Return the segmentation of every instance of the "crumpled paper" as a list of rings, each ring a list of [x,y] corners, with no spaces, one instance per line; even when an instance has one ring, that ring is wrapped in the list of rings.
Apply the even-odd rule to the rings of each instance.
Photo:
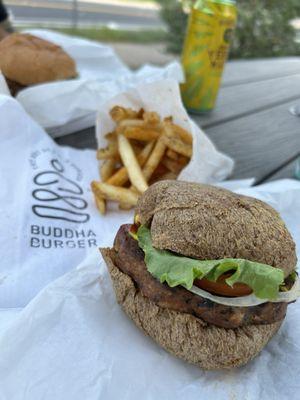
[[[107,147],[107,142],[105,138],[105,134],[114,130],[115,123],[110,116],[109,112],[113,107],[117,105],[131,108],[135,110],[142,108],[146,111],[156,111],[162,119],[166,117],[172,116],[174,123],[180,125],[193,135],[193,154],[190,162],[181,172],[177,179],[182,180],[206,183],[213,183],[221,181],[228,177],[231,173],[233,169],[234,163],[232,159],[218,151],[214,145],[201,129],[188,115],[182,103],[178,82],[172,79],[165,79],[149,83],[141,83],[130,89],[117,95],[106,102],[99,109],[97,116],[96,129],[96,135],[98,143],[98,147]]]
[[[104,101],[139,82],[150,82],[167,77],[175,79],[179,82],[183,80],[183,74],[180,64],[176,62],[171,63],[163,67],[157,67],[146,65],[133,72],[121,61],[110,46],[89,40],[69,36],[46,30],[37,29],[25,31],[59,45],[75,60],[79,77],[75,79],[34,85],[19,92],[16,98],[31,116],[54,137],[60,136],[94,126],[96,112]]]
[[[299,399],[300,349],[300,302],[289,305],[286,319],[278,333],[263,350],[260,355],[247,365],[239,369],[223,372],[205,372],[170,355],[142,333],[127,317],[117,305],[107,269],[98,252],[91,253],[81,265],[49,285],[26,307],[12,318],[4,331],[0,332],[0,398],[4,400],[64,400],[68,398],[75,400],[94,400],[103,399],[110,400],[171,399],[175,400],[188,399],[240,400]],[[284,180],[252,188],[242,188],[239,192],[265,200],[281,212],[299,248],[300,244],[300,181]]]

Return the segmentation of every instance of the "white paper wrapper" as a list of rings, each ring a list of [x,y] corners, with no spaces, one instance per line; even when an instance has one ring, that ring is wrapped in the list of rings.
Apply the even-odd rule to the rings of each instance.
[[[117,304],[106,268],[97,252],[91,254],[81,266],[49,285],[22,311],[9,324],[5,331],[0,334],[0,398],[14,400],[28,400],[37,399],[50,400],[81,399],[96,400],[100,399],[113,400],[121,399],[136,400],[144,399],[179,400],[185,398],[191,400],[205,399],[224,400],[258,400],[280,399],[299,400],[300,348],[300,302],[289,305],[286,320],[278,333],[255,360],[240,369],[224,372],[205,372],[170,355],[142,333],[127,317]],[[284,217],[299,247],[300,245],[299,221],[300,217],[300,182],[282,181],[260,187],[241,190],[249,195],[269,200]]]
[[[208,373],[186,364],[167,353],[137,329],[117,305],[107,270],[96,247],[110,246],[120,224],[132,221],[132,212],[110,212],[104,218],[96,211],[88,185],[97,174],[94,150],[81,151],[57,146],[37,124],[27,115],[19,104],[8,96],[0,95],[0,184],[0,221],[1,225],[0,246],[1,261],[0,268],[0,399],[19,400],[83,400],[108,400],[173,399],[256,400],[283,399],[298,400],[300,364],[300,303],[290,305],[287,318],[279,332],[258,357],[244,368],[229,372]],[[252,180],[221,183],[246,194],[258,197],[268,202],[282,214],[298,246],[300,246],[300,182],[288,180],[248,189]],[[57,242],[58,246],[44,247],[41,240]],[[92,238],[98,246],[88,246],[89,231],[93,231]],[[39,216],[32,210],[42,212],[43,206],[49,207],[45,216]],[[76,221],[70,221],[70,211],[76,212]],[[74,242],[76,246],[68,248],[67,240]],[[87,213],[90,217],[86,222],[82,215]],[[31,241],[41,244],[32,248]],[[88,258],[77,267],[88,253]]]
[[[232,159],[218,151],[210,140],[200,128],[194,123],[185,110],[183,105],[181,99],[178,83],[170,78],[149,83],[142,83],[131,89],[114,97],[103,104],[97,115],[96,132],[98,147],[106,147],[107,143],[105,139],[104,135],[114,129],[115,125],[108,112],[116,105],[125,107],[129,107],[135,110],[142,108],[146,111],[156,111],[163,118],[172,116],[174,122],[192,133],[193,139],[193,155],[190,162],[182,171],[178,177],[179,180],[183,180],[206,183],[214,183],[225,179],[232,171],[234,164]]]
[[[10,92],[5,79],[1,72],[1,69],[0,71],[0,94],[2,94],[10,96]]]
[[[17,95],[17,99],[31,116],[54,137],[74,132],[94,125],[96,112],[103,102],[139,82],[145,82],[168,77],[181,81],[183,80],[183,74],[180,65],[175,62],[163,67],[144,66],[140,70],[132,72],[122,62],[111,47],[100,43],[69,36],[50,31],[37,29],[26,31],[32,34],[48,40],[61,46],[75,61],[80,78],[69,80],[35,85],[23,90]],[[4,91],[0,81],[0,93]]]

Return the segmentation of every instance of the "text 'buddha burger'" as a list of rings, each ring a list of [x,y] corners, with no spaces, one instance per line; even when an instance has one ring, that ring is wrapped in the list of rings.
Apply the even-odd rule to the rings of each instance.
[[[278,330],[284,319],[288,303],[295,301],[299,294],[298,278],[295,270],[297,261],[294,242],[284,223],[276,211],[264,202],[211,186],[177,181],[162,181],[151,186],[140,198],[135,212],[135,224],[121,226],[116,236],[113,249],[100,249],[108,266],[118,301],[128,315],[141,329],[169,352],[205,369],[220,369],[241,366],[256,356]]]

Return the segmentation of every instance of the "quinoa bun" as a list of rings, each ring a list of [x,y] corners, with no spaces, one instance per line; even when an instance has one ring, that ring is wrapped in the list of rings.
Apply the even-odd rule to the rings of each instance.
[[[118,303],[139,328],[170,353],[206,370],[230,369],[244,365],[259,353],[281,326],[286,314],[288,304],[295,301],[299,295],[299,281],[295,271],[297,260],[294,242],[279,214],[272,208],[260,200],[236,194],[221,188],[179,181],[161,181],[151,186],[141,197],[136,207],[134,223],[120,226],[112,248],[100,249],[109,270]]]
[[[17,33],[13,33],[0,42],[0,69],[6,79],[12,95],[16,95],[21,90],[29,86],[43,83],[74,78],[77,76],[75,61],[59,46],[40,38],[34,36],[30,34]]]

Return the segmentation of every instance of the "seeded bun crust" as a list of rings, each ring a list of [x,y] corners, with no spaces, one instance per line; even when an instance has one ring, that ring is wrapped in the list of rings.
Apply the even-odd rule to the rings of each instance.
[[[0,42],[0,69],[6,78],[23,86],[27,86],[47,82],[67,79],[76,77],[76,68],[74,60],[60,47],[52,43],[29,34],[13,33]]]
[[[240,328],[230,329],[221,328],[207,323],[201,319],[188,314],[159,307],[154,302],[143,296],[130,277],[114,265],[112,249],[101,249],[102,255],[108,267],[118,302],[126,313],[142,331],[153,339],[166,350],[172,354],[188,362],[207,370],[229,369],[244,365],[256,356],[278,330],[282,321],[267,325],[251,325]]]
[[[211,186],[179,181],[162,181],[153,185],[141,196],[135,211],[141,224],[151,225],[151,234],[153,246],[160,249],[167,249],[189,257],[203,259],[241,258],[264,263],[283,270],[286,278],[295,268],[297,260],[294,242],[283,221],[274,209],[262,201],[252,198],[235,194],[227,190]]]

